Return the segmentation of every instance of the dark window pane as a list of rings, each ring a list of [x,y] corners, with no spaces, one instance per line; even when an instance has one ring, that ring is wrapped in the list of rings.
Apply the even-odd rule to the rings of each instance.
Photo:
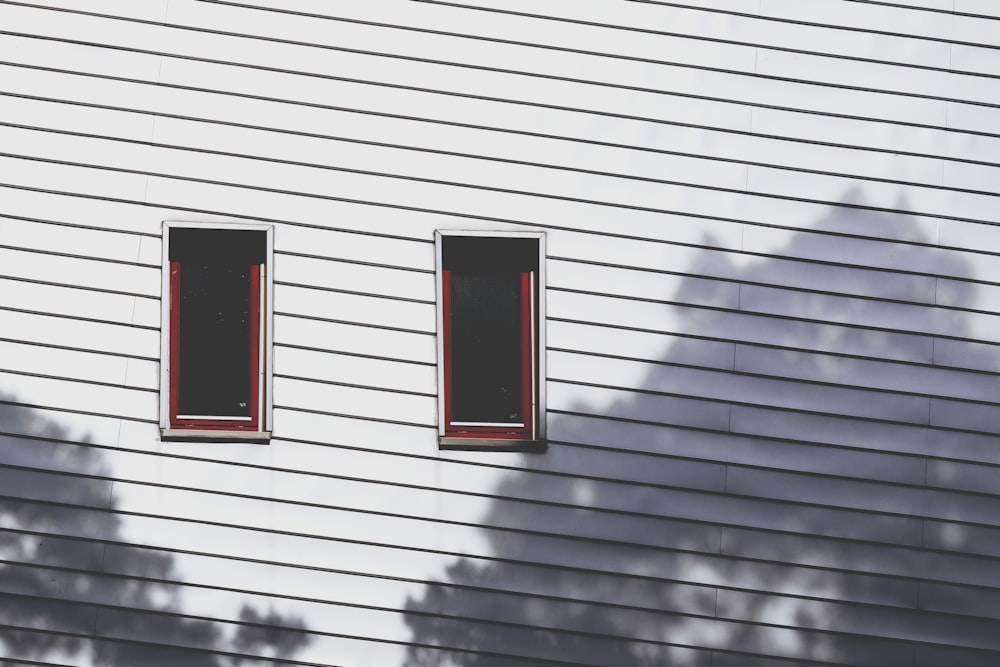
[[[517,423],[522,421],[521,332],[521,277],[519,273],[472,273],[455,271],[451,275],[452,391],[452,421],[463,422]]]
[[[443,249],[443,268],[465,272],[482,272],[505,273],[527,272],[538,269],[538,244],[536,239],[521,238],[484,237],[445,237]]]
[[[250,265],[182,263],[180,275],[180,322],[179,414],[191,415],[232,416],[249,416],[250,372]]]
[[[263,264],[265,260],[267,241],[266,231],[252,230],[228,230],[197,228],[174,228],[170,234],[169,261],[205,265],[217,264],[220,260],[233,265],[250,264]]]

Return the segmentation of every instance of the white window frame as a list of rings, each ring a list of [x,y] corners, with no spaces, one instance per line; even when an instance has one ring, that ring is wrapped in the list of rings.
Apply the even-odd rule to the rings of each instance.
[[[514,231],[438,229],[435,234],[436,290],[437,331],[436,340],[437,360],[438,436],[440,449],[531,451],[540,452],[546,449],[547,430],[546,425],[546,264],[546,233],[537,231]],[[537,315],[534,344],[538,353],[534,356],[534,384],[536,393],[533,419],[535,424],[533,437],[529,439],[490,438],[481,436],[467,437],[450,436],[446,434],[446,420],[444,326],[443,243],[445,237],[483,237],[536,239],[538,255],[535,295],[537,302]]]
[[[161,328],[159,419],[161,440],[196,441],[235,441],[266,442],[270,440],[273,426],[273,284],[274,226],[269,224],[226,222],[166,221],[162,222]],[[262,344],[264,363],[257,391],[263,389],[264,401],[260,408],[258,431],[244,431],[217,429],[182,429],[170,428],[170,407],[171,293],[169,247],[171,229],[207,229],[237,231],[263,231],[266,235],[266,246],[262,316],[265,328]]]

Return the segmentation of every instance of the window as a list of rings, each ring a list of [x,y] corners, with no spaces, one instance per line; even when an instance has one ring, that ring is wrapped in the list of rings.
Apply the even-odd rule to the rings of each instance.
[[[162,307],[160,417],[161,436],[165,439],[209,440],[266,440],[270,437],[271,375],[270,342],[271,320],[271,278],[268,270],[273,247],[271,227],[262,225],[223,225],[164,223]]]
[[[444,448],[532,450],[544,448],[544,237],[541,233],[463,232],[439,231],[436,235],[438,259],[439,441]]]

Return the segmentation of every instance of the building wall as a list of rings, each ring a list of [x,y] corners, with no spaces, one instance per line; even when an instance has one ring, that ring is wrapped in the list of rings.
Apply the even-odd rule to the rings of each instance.
[[[999,650],[1000,338],[996,190],[1000,149],[1000,8],[987,0],[706,0],[691,4],[618,0],[325,2],[321,0],[3,0],[0,14],[0,663],[46,665],[642,665],[741,666],[994,664]],[[264,222],[275,225],[274,438],[267,444],[161,442],[157,431],[162,224],[163,220]],[[548,451],[543,453],[439,451],[436,442],[435,229],[546,231]]]

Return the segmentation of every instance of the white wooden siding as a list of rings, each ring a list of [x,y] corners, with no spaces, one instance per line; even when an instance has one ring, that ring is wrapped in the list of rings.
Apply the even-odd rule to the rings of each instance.
[[[999,655],[1000,459],[1000,230],[1000,61],[995,38],[1000,12],[987,0],[713,0],[696,3],[618,0],[326,2],[322,0],[0,0],[0,663],[45,665],[460,665],[923,666],[993,664]],[[157,438],[162,220],[274,224],[274,430],[270,444],[166,443]],[[436,444],[435,229],[546,231],[548,450],[544,453],[439,451]]]

